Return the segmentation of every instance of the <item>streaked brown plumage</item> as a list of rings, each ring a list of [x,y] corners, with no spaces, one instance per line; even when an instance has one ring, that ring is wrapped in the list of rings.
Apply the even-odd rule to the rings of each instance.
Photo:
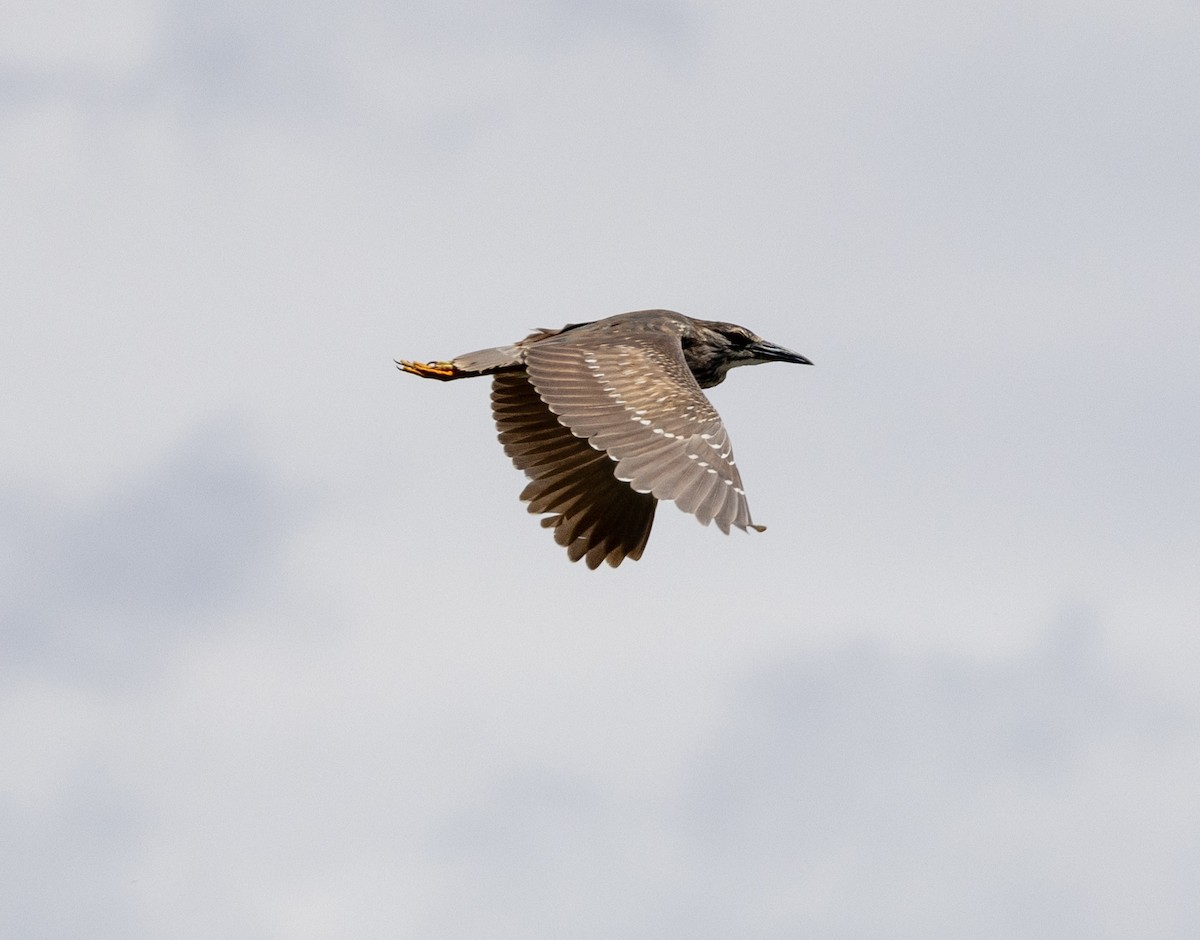
[[[531,479],[521,495],[532,513],[550,513],[543,521],[574,562],[583,558],[590,568],[640,558],[648,540],[658,500],[671,500],[706,525],[713,521],[726,534],[732,527],[762,529],[752,523],[740,477],[722,421],[701,389],[721,383],[731,367],[774,361],[810,363],[805,357],[768,342],[735,324],[692,319],[671,311],[651,309],[534,333],[517,343],[468,353],[447,362],[419,363],[399,360],[398,367],[414,375],[445,380],[492,374],[493,413],[506,454]]]

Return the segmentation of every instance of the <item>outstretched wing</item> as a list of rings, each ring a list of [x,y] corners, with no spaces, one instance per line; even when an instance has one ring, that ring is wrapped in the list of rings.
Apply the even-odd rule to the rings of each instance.
[[[615,476],[637,491],[672,501],[706,525],[712,520],[726,534],[731,526],[762,529],[753,525],[729,439],[720,418],[687,367],[678,334],[649,332],[634,339],[597,336],[582,332],[563,334],[527,348],[525,364],[530,380],[540,397],[572,432],[616,461]]]
[[[492,389],[493,413],[505,451],[531,480],[521,495],[533,513],[553,513],[542,524],[554,528],[555,542],[566,547],[572,562],[584,557],[589,568],[595,569],[604,560],[615,568],[624,558],[639,559],[650,535],[657,501],[653,496],[638,492],[614,476],[615,463],[605,452],[595,449],[564,426],[541,399],[523,371],[495,374]]]

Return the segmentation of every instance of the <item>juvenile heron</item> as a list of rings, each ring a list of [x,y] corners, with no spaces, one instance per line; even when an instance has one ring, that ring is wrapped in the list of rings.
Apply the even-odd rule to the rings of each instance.
[[[706,526],[713,521],[726,534],[731,528],[764,530],[752,523],[742,483],[722,421],[701,389],[721,384],[730,368],[774,361],[811,364],[804,356],[766,341],[738,324],[693,319],[668,310],[647,310],[536,332],[518,342],[429,363],[398,361],[399,369],[418,376],[446,381],[492,374],[492,410],[505,452],[531,481],[520,495],[532,513],[549,513],[542,521],[574,562],[584,558],[589,568],[640,558],[649,537],[658,500],[671,500]]]

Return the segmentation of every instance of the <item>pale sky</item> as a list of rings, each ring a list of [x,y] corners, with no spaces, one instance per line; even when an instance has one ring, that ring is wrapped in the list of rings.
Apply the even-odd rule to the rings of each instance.
[[[1182,2],[730,4],[623,0],[439,3],[69,0],[0,7],[0,699],[0,934],[35,938],[946,938],[1194,937],[1200,934],[1200,371],[1200,78],[1200,7]],[[738,370],[710,395],[728,425],[760,534],[721,535],[664,504],[643,560],[593,572],[573,564],[517,499],[524,482],[494,439],[486,381],[434,384],[396,373],[392,358],[441,359],[548,328],[651,306],[740,323],[817,363]]]

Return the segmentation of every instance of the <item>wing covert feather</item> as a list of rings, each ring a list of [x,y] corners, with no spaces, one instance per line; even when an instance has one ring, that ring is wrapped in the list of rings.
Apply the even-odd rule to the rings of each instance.
[[[727,434],[719,416],[688,369],[677,334],[649,333],[635,340],[599,338],[567,333],[532,346],[526,351],[526,369],[537,394],[572,432],[616,461],[615,475],[636,491],[672,501],[707,525],[714,521],[724,533],[732,526],[759,529],[751,521],[745,494]]]

